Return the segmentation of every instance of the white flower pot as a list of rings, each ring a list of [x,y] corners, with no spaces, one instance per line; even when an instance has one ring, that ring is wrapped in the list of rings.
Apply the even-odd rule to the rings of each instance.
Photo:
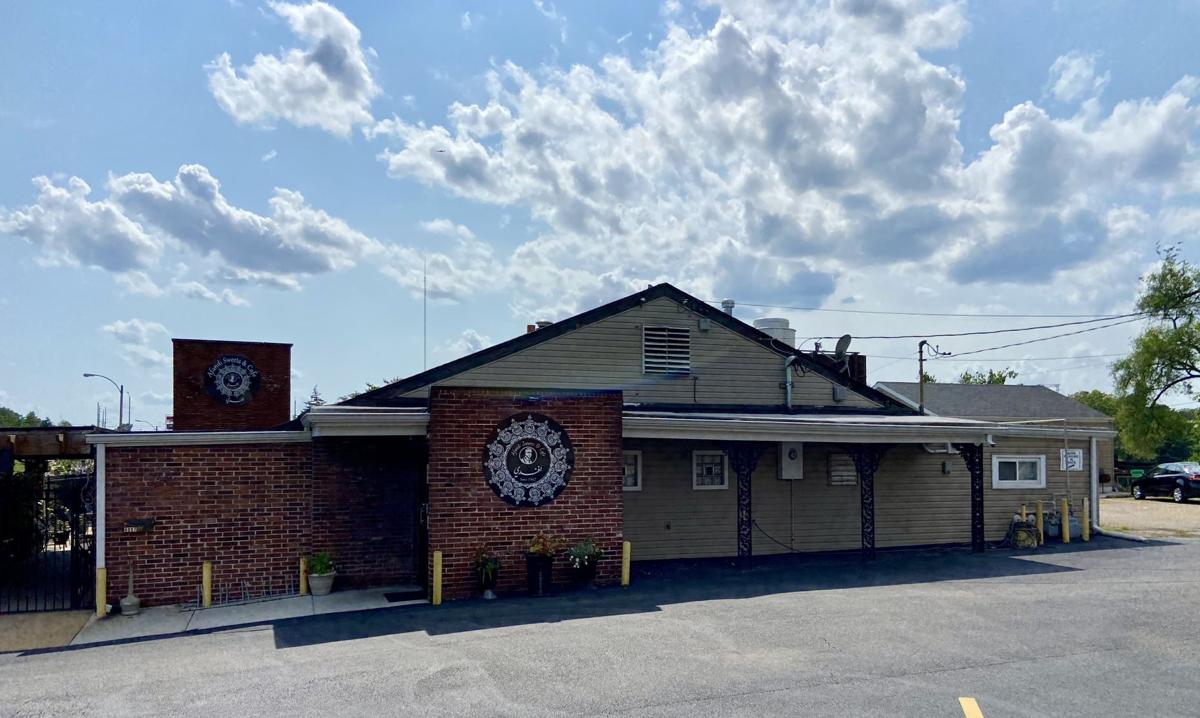
[[[309,588],[312,595],[317,596],[321,596],[328,595],[331,591],[333,582],[337,572],[326,574],[310,574],[308,578]]]

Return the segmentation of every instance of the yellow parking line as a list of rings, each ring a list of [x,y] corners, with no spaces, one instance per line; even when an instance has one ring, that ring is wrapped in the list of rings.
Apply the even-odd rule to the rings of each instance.
[[[960,705],[964,714],[965,718],[984,718],[976,700],[972,697],[959,697]]]

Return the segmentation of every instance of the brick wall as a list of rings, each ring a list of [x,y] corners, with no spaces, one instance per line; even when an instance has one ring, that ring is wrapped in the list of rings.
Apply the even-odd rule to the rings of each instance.
[[[598,571],[597,583],[610,584],[619,581],[620,547],[622,539],[621,420],[623,399],[620,392],[526,392],[515,390],[434,387],[430,403],[428,488],[429,492],[429,549],[443,551],[443,590],[445,599],[468,597],[477,591],[477,579],[471,565],[476,548],[485,544],[498,553],[502,564],[499,591],[514,591],[523,589],[526,574],[523,553],[527,539],[544,530],[573,543],[591,536],[607,551]],[[556,420],[568,434],[575,452],[575,468],[567,486],[553,502],[537,507],[515,507],[499,499],[484,479],[482,459],[487,438],[499,422],[520,412],[537,412]],[[565,583],[569,578],[566,560],[561,554],[555,564],[555,583]]]
[[[223,589],[240,596],[244,580],[256,594],[270,588],[281,593],[288,579],[296,584],[299,557],[308,551],[311,509],[311,447],[309,443],[168,447],[109,447],[106,452],[106,559],[109,601],[115,604],[126,592],[131,556],[134,561],[135,591],[145,605],[195,601],[203,560],[214,562],[214,594],[218,596]],[[156,526],[146,534],[129,534],[122,532],[126,520],[155,518]]]
[[[418,517],[418,509],[423,489],[425,456],[424,440],[411,437],[356,437],[352,438],[320,438],[313,441],[313,500],[312,505],[313,551],[329,551],[334,555],[343,587],[416,582],[418,568],[419,551],[423,552]]]
[[[250,430],[275,428],[291,419],[290,357],[291,345],[270,343],[173,339],[173,403],[174,429],[178,431],[209,430]],[[226,405],[210,395],[205,383],[205,375],[210,366],[222,355],[242,356],[252,361],[260,373],[261,386],[248,402],[242,405]]]

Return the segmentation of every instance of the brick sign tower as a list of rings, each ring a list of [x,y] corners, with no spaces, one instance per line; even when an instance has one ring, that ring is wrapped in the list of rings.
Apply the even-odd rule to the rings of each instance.
[[[183,339],[173,339],[174,430],[179,431],[238,431],[272,429],[290,420],[290,360],[291,344]]]

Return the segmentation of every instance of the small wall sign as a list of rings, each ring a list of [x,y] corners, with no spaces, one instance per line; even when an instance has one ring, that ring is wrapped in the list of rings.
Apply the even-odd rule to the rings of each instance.
[[[248,403],[261,387],[261,375],[254,363],[244,356],[236,355],[222,355],[205,372],[205,383],[208,393],[215,399],[226,405],[240,405]]]
[[[1060,469],[1064,471],[1083,471],[1083,449],[1060,449]]]
[[[515,506],[540,506],[554,500],[565,488],[573,471],[575,457],[567,432],[551,418],[535,413],[523,413],[508,417],[497,425],[485,446],[483,460],[485,479],[499,498]]]
[[[147,519],[132,519],[125,521],[123,528],[123,533],[149,533],[154,527],[157,521],[151,517]]]

